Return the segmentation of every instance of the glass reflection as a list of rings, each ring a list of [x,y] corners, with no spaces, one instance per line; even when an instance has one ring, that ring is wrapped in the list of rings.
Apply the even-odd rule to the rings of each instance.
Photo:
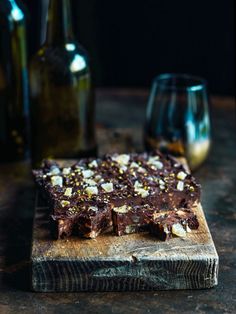
[[[196,169],[207,157],[210,147],[210,122],[208,108],[208,98],[206,85],[206,81],[200,78],[182,74],[165,74],[159,76],[154,80],[148,103],[145,128],[145,145],[148,150],[157,148],[165,152],[170,153],[176,156],[185,156],[189,163],[191,169]]]

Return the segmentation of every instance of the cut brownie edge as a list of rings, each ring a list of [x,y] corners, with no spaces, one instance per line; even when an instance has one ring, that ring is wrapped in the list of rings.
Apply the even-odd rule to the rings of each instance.
[[[199,228],[199,223],[196,215],[193,210],[187,209],[177,209],[179,210],[170,211],[166,213],[158,212],[160,213],[155,213],[149,224],[149,230],[151,234],[157,236],[161,240],[165,241],[175,236],[182,237],[186,237],[187,233]]]
[[[89,238],[94,238],[100,233],[104,231],[112,225],[111,208],[108,204],[101,207],[93,206],[87,204],[82,206],[81,206],[79,210],[73,210],[71,213],[72,208],[68,208],[67,211],[60,215],[51,215],[53,234],[54,238],[60,239],[68,237],[72,235],[78,235],[82,237]]]

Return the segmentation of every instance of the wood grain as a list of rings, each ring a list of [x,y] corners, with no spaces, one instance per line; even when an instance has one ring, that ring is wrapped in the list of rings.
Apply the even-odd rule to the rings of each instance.
[[[73,238],[65,240],[51,240],[48,223],[48,209],[37,205],[34,226],[31,261],[32,265],[32,290],[37,291],[119,291],[174,289],[191,289],[210,288],[217,284],[218,268],[218,256],[207,225],[204,214],[200,204],[195,209],[199,218],[200,226],[199,230],[193,231],[185,238],[174,238],[167,242],[162,242],[146,233],[117,237],[110,231],[92,240]]]

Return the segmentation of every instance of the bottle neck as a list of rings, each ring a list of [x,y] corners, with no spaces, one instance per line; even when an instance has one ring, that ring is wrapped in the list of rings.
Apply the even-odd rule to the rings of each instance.
[[[47,30],[46,43],[49,44],[62,44],[68,42],[73,41],[74,37],[72,28],[72,24],[70,4],[70,0],[50,0],[49,5],[47,21]]]

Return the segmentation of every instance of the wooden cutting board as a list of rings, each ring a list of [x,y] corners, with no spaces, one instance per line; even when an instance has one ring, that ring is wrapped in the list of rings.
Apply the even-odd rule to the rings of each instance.
[[[120,237],[113,235],[111,231],[101,235],[94,239],[71,238],[66,240],[51,240],[48,222],[48,208],[42,206],[37,198],[34,224],[33,229],[33,238],[31,259],[32,271],[32,290],[41,292],[69,291],[120,291],[176,289],[194,289],[209,288],[217,285],[218,271],[218,256],[207,225],[201,204],[196,209],[200,225],[199,229],[188,234],[187,238],[174,238],[166,242],[159,241],[154,237],[146,233],[128,235]]]

